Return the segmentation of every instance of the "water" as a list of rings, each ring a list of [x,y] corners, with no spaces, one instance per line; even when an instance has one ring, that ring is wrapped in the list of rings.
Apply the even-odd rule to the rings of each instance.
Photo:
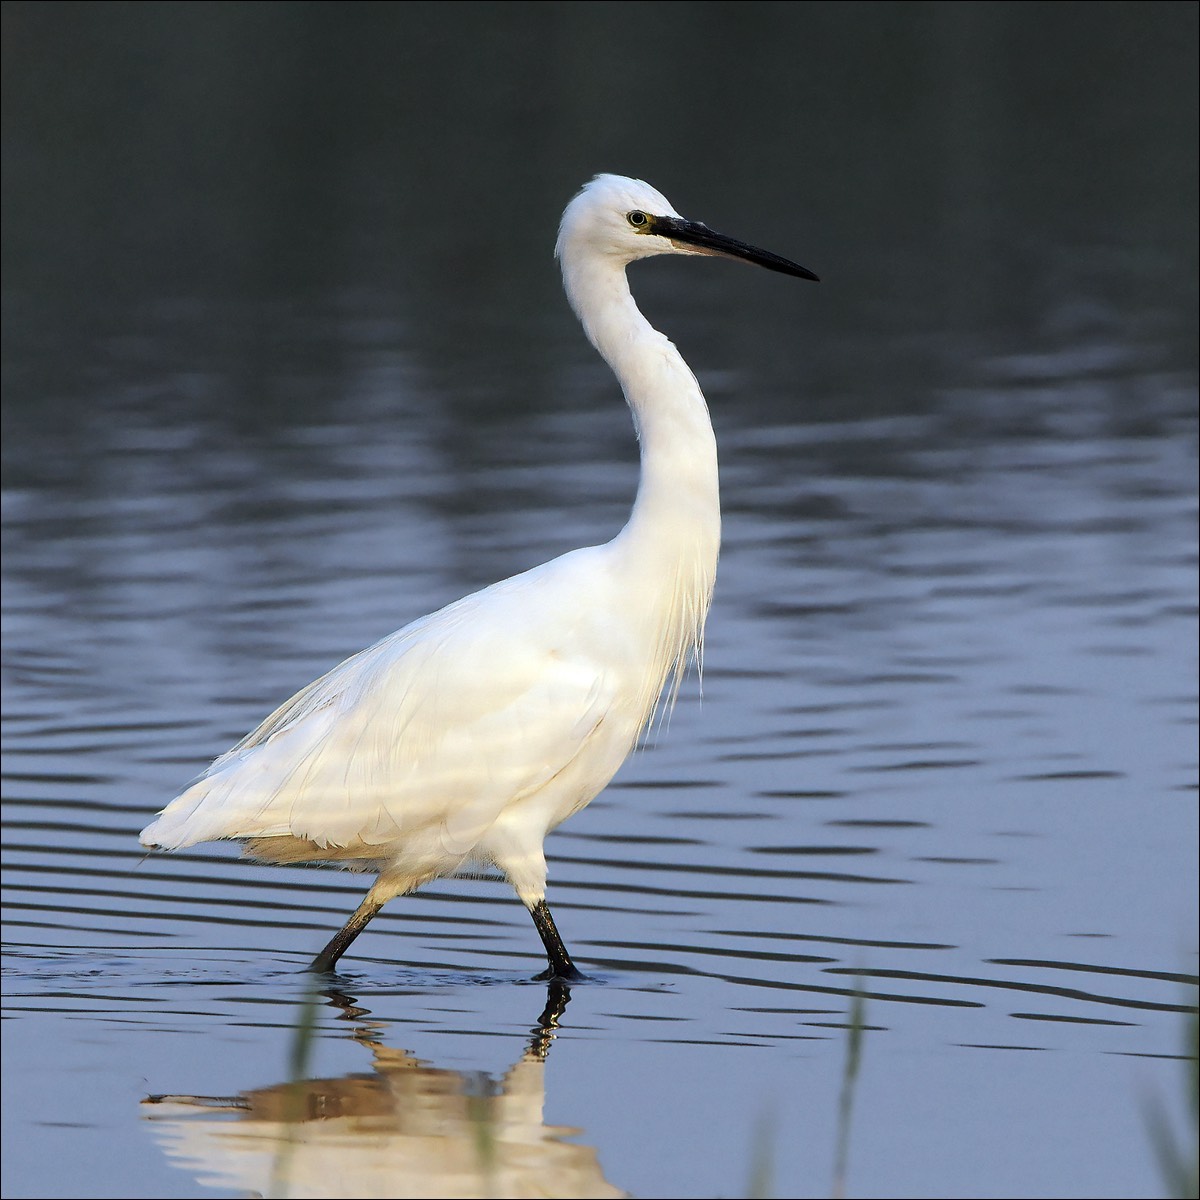
[[[14,1196],[393,1195],[742,1196],[768,1165],[776,1195],[830,1195],[841,1137],[852,1196],[1143,1196],[1164,1187],[1145,1119],[1154,1107],[1183,1123],[1185,1013],[1194,1004],[1197,941],[1195,167],[1194,12],[1140,4],[1071,24],[1075,6],[1035,9],[1026,27],[1003,6],[787,6],[705,5],[696,27],[619,59],[642,104],[691,114],[731,156],[723,163],[639,123],[613,133],[611,81],[573,48],[620,43],[618,6],[565,5],[532,30],[513,6],[376,18],[297,13],[133,7],[108,23],[14,5],[6,13],[5,237],[4,580],[4,1193]],[[819,288],[714,263],[639,266],[634,291],[700,373],[720,443],[726,531],[703,677],[603,795],[550,838],[550,903],[589,984],[548,997],[531,922],[500,879],[444,880],[388,907],[347,957],[341,989],[319,996],[305,1043],[306,962],[352,909],[367,882],[349,874],[248,865],[222,844],[145,858],[135,831],[201,767],[294,690],[352,651],[455,596],[619,528],[637,480],[629,418],[562,303],[549,252],[561,203],[595,169],[640,170],[684,211],[805,262],[825,278]],[[854,994],[866,996],[850,1127],[841,1114]],[[1048,101],[1049,68],[1022,41],[1035,31],[1075,48]],[[504,52],[477,55],[478,81],[462,76],[464,37]],[[846,71],[888,62],[832,108]],[[727,112],[709,98],[716,69],[741,100]]]

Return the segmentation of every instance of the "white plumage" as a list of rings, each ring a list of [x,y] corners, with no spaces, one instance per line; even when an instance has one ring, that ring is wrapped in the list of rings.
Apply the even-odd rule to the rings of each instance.
[[[659,192],[638,180],[603,174],[584,187],[564,212],[557,248],[567,294],[589,338],[616,373],[634,416],[641,447],[641,477],[630,520],[611,542],[573,552],[463,598],[351,657],[289,699],[167,807],[140,835],[146,846],[173,850],[212,839],[245,839],[253,856],[279,862],[326,861],[380,872],[364,902],[312,965],[328,971],[384,902],[473,861],[496,864],[532,913],[550,959],[546,978],[579,978],[545,903],[544,836],[603,790],[648,724],[665,689],[672,695],[690,655],[699,653],[715,575],[720,534],[716,446],[705,402],[694,376],[671,342],[644,320],[629,291],[624,268],[635,259],[663,253],[714,254],[745,259],[798,277],[816,279],[806,269],[682,219]]]

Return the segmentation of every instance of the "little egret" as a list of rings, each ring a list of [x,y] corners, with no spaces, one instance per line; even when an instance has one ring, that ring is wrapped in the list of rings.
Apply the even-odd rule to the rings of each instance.
[[[327,973],[386,902],[472,863],[494,864],[506,876],[532,916],[550,963],[539,979],[580,979],[546,902],[545,836],[605,788],[664,700],[671,703],[689,658],[699,657],[718,559],[720,520],[716,447],[706,402],[691,370],[672,343],[645,320],[630,294],[625,269],[634,260],[665,254],[725,256],[812,281],[818,276],[797,264],[684,219],[658,191],[641,180],[604,174],[584,186],[564,211],[556,248],[567,296],[587,336],[620,381],[640,442],[640,479],[629,522],[608,544],[579,549],[463,598],[402,628],[342,663],[286,701],[161,812],[139,837],[146,847],[174,850],[213,839],[244,839],[247,855],[275,863],[317,862],[379,872],[361,904],[310,965]]]

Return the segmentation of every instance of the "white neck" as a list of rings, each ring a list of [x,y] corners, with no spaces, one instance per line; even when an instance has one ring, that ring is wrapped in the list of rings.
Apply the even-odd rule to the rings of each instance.
[[[644,613],[656,668],[644,715],[648,722],[668,677],[676,690],[690,654],[700,657],[704,624],[711,599],[720,541],[719,483],[715,440],[706,404],[695,377],[673,344],[651,326],[634,303],[621,261],[567,253],[561,257],[566,291],[587,335],[618,378],[634,417],[642,455],[638,494],[629,521],[610,545],[627,577],[630,610]]]

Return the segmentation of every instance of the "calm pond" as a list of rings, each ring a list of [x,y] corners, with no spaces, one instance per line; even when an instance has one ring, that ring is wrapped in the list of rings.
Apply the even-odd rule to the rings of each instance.
[[[5,5],[3,542],[4,918],[3,1188],[5,1197],[380,1196],[1149,1196],[1169,1191],[1153,1135],[1165,1125],[1189,1146],[1187,1035],[1197,969],[1196,15],[1194,5],[580,5]],[[299,687],[360,647],[472,589],[617,532],[636,488],[636,442],[619,390],[568,312],[551,255],[562,205],[598,170],[643,175],[686,215],[811,266],[820,286],[711,262],[649,262],[630,272],[635,295],[698,372],[721,451],[724,541],[702,675],[601,796],[549,838],[550,904],[588,983],[548,994],[537,934],[506,883],[495,877],[443,880],[385,908],[311,1006],[304,965],[361,898],[366,877],[244,862],[227,843],[147,857],[136,833],[193,775]]]

